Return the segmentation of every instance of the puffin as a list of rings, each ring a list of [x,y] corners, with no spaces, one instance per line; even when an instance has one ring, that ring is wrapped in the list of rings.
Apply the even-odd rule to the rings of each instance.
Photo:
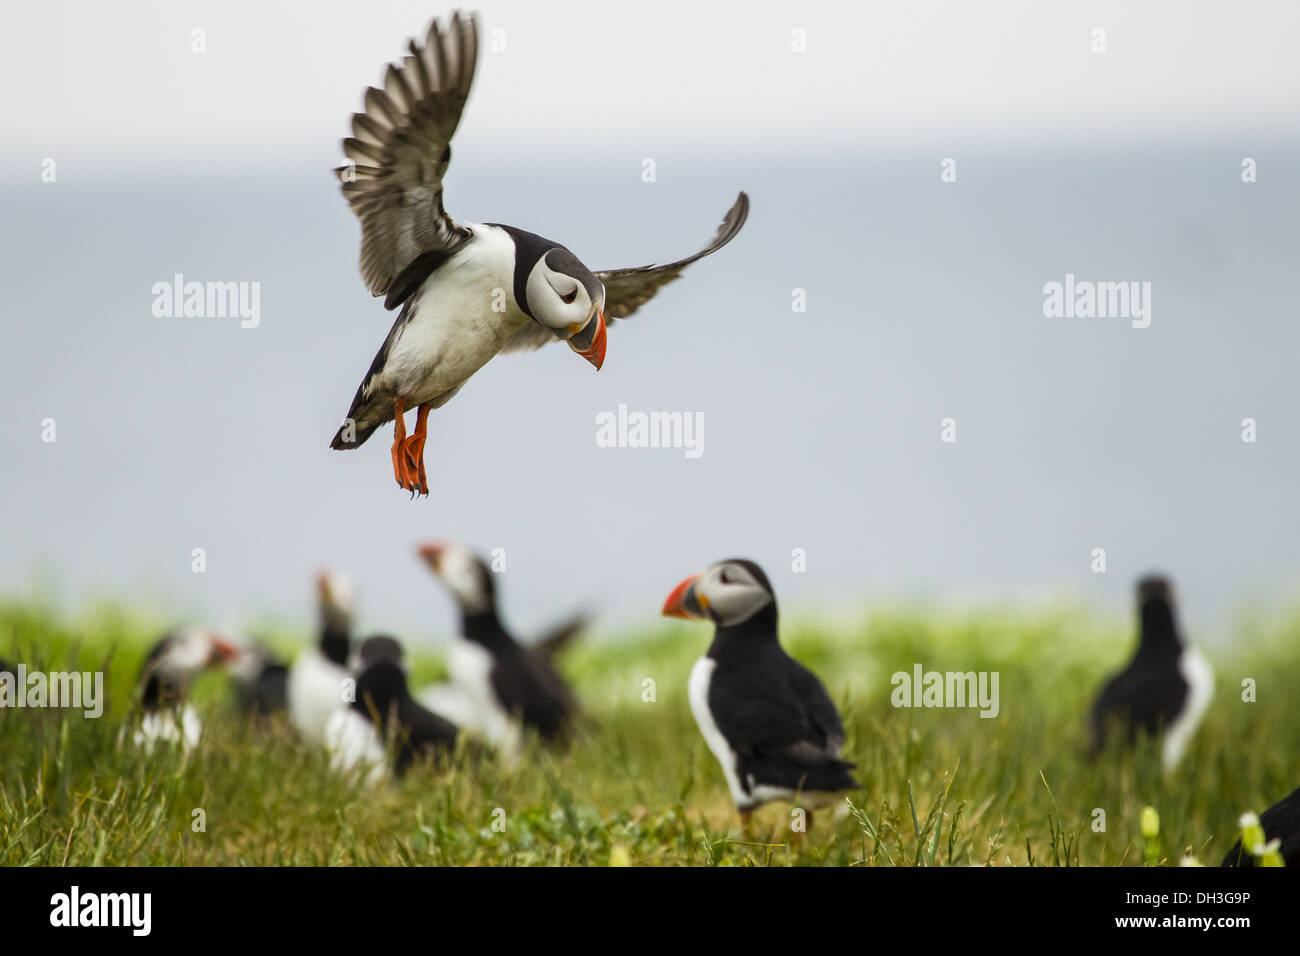
[[[454,684],[462,690],[465,709],[456,708],[447,697],[421,699],[443,713],[454,712],[465,726],[499,749],[508,760],[518,754],[525,728],[536,732],[545,744],[563,743],[576,720],[578,708],[571,690],[553,666],[550,655],[519,643],[501,622],[497,608],[494,575],[490,568],[467,548],[455,543],[428,543],[417,549],[421,559],[452,593],[461,613],[461,635],[454,639],[448,655],[448,668]]]
[[[1259,824],[1263,829],[1266,842],[1280,841],[1279,851],[1286,867],[1300,867],[1300,787],[1289,795],[1267,809],[1259,817]],[[1242,851],[1242,844],[1239,838],[1221,863],[1221,867],[1252,867],[1257,864],[1253,855]]]
[[[227,639],[208,631],[195,628],[178,628],[165,633],[152,647],[142,667],[139,679],[141,719],[133,735],[134,744],[148,751],[157,745],[179,745],[187,753],[196,746],[201,736],[202,723],[198,713],[186,700],[191,684],[207,669],[234,661],[240,654],[239,648]]]
[[[387,67],[381,87],[368,87],[342,146],[347,162],[336,170],[345,197],[361,225],[360,272],[366,287],[398,315],[360,385],[330,447],[336,450],[358,449],[379,427],[394,421],[392,464],[397,485],[415,496],[429,494],[423,456],[429,412],[446,404],[482,366],[499,353],[536,349],[551,341],[565,341],[573,351],[600,370],[605,358],[607,325],[630,316],[690,264],[721,249],[738,234],[748,215],[749,199],[742,191],[711,241],[696,254],[661,265],[592,271],[562,244],[511,225],[454,221],[443,209],[443,179],[451,157],[450,143],[471,89],[478,51],[477,18],[456,12],[445,25],[434,19],[422,41],[409,40],[407,55]],[[407,436],[404,414],[415,409],[414,430]]]
[[[288,689],[289,667],[260,642],[239,648],[239,656],[226,668],[235,684],[236,699],[240,712],[256,724],[266,725],[271,717],[286,710],[288,705]]]
[[[347,736],[339,739],[359,750],[349,753],[338,750],[340,762],[346,757],[354,758],[353,766],[363,762],[371,766],[371,780],[375,776],[373,768],[380,767],[375,758],[386,754],[385,741],[393,741],[393,774],[401,778],[415,761],[452,754],[457,746],[458,729],[454,724],[415,701],[408,690],[407,676],[401,660],[382,652],[357,677],[355,698],[348,711]],[[370,725],[369,736],[363,734],[357,719]]]
[[[324,743],[327,724],[334,713],[348,705],[344,694],[352,675],[348,668],[354,599],[350,583],[342,574],[323,571],[315,577],[320,617],[320,632],[317,646],[298,655],[289,671],[286,689],[290,721],[307,742],[318,745]]]
[[[376,726],[368,710],[356,708],[349,705],[338,708],[329,718],[324,736],[324,746],[329,755],[331,768],[341,773],[359,771],[367,783],[376,783],[386,775],[388,751],[382,732]],[[404,668],[404,654],[399,641],[387,635],[375,635],[359,643],[349,659],[349,669],[354,677],[358,677],[374,664],[385,661],[393,662]],[[355,685],[352,695],[354,703],[356,698]]]
[[[753,811],[766,802],[799,798],[815,805],[842,791],[862,788],[850,773],[857,765],[839,757],[846,737],[840,715],[818,676],[788,655],[779,642],[777,602],[766,573],[751,559],[728,559],[715,564],[677,584],[662,606],[663,616],[713,622],[716,631],[707,652],[693,665],[688,682],[689,705],[705,742],[718,761],[747,833]],[[812,811],[805,805],[807,825],[811,827]]]
[[[1124,669],[1107,681],[1098,694],[1090,714],[1091,752],[1094,757],[1102,753],[1113,725],[1119,724],[1128,745],[1134,743],[1140,731],[1151,736],[1162,735],[1161,756],[1166,773],[1175,769],[1212,698],[1213,673],[1206,659],[1194,648],[1187,645],[1181,636],[1172,584],[1162,575],[1148,575],[1139,580],[1136,590],[1139,631],[1137,651]]]

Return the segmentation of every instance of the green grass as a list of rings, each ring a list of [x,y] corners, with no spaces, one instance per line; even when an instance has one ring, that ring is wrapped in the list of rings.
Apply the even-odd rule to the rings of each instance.
[[[710,638],[706,626],[668,623],[648,634],[579,644],[562,661],[586,706],[591,724],[572,750],[560,756],[533,749],[512,773],[494,764],[416,770],[399,784],[366,788],[330,773],[324,756],[300,746],[284,725],[262,734],[245,727],[231,709],[225,677],[211,674],[195,689],[206,723],[203,743],[187,758],[167,750],[145,756],[118,739],[131,708],[135,674],[155,632],[131,614],[109,606],[72,621],[37,600],[0,604],[0,655],[27,663],[29,670],[105,670],[109,707],[99,721],[63,710],[0,710],[0,865],[334,865],[338,864],[607,865],[612,858],[638,865],[1144,865],[1139,813],[1149,803],[1161,813],[1159,863],[1174,864],[1187,852],[1215,864],[1236,838],[1236,820],[1245,809],[1259,811],[1300,784],[1295,755],[1300,753],[1300,617],[1247,631],[1227,652],[1207,652],[1218,673],[1215,699],[1179,771],[1165,778],[1150,742],[1136,754],[1112,753],[1093,765],[1081,759],[1085,710],[1099,680],[1129,652],[1130,632],[1075,610],[945,613],[897,611],[870,616],[855,627],[826,630],[811,621],[786,623],[782,636],[788,650],[820,674],[841,707],[863,790],[817,813],[812,830],[798,843],[789,838],[790,807],[776,804],[759,811],[750,840],[742,836],[719,769],[694,727],[685,697],[686,674]],[[999,671],[1001,714],[983,720],[969,709],[894,709],[889,676],[918,662],[930,670]],[[417,656],[416,681],[439,675],[439,659]],[[1240,701],[1243,677],[1258,681],[1258,702]],[[656,701],[641,700],[646,678],[656,681]],[[1105,810],[1106,832],[1093,831],[1094,809]],[[198,808],[207,816],[204,833],[191,827]]]

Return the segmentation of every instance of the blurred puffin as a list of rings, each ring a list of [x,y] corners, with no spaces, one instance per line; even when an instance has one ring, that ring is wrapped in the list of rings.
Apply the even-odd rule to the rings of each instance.
[[[1130,746],[1140,731],[1152,736],[1163,733],[1162,762],[1167,772],[1176,768],[1213,695],[1213,672],[1201,653],[1183,643],[1176,616],[1174,595],[1170,583],[1161,576],[1146,576],[1137,583],[1139,635],[1137,651],[1126,667],[1102,686],[1091,712],[1090,723],[1093,756],[1102,753],[1112,724],[1119,723]]]
[[[448,668],[455,684],[464,690],[464,713],[447,701],[424,697],[426,703],[433,703],[441,713],[456,714],[467,729],[471,729],[510,757],[518,752],[524,728],[531,728],[547,743],[560,742],[571,728],[578,709],[569,687],[551,665],[549,654],[520,645],[504,627],[497,612],[494,575],[487,565],[465,547],[447,542],[422,545],[418,553],[430,569],[447,586],[459,606],[462,620],[461,637],[454,639],[448,655]]]
[[[227,667],[235,685],[237,703],[242,714],[259,724],[264,724],[275,714],[285,711],[288,705],[288,689],[289,667],[262,644],[256,643],[239,648],[239,657]]]
[[[599,369],[605,358],[607,322],[631,315],[688,265],[720,249],[739,232],[748,214],[748,198],[742,191],[712,241],[696,254],[667,264],[593,272],[563,245],[511,226],[452,221],[443,208],[443,178],[450,160],[450,144],[471,88],[477,56],[476,18],[455,13],[445,26],[433,20],[421,45],[412,39],[407,56],[387,68],[382,87],[365,91],[363,112],[352,115],[352,135],[342,141],[347,164],[337,169],[344,195],[362,225],[360,272],[372,295],[385,297],[385,309],[402,309],[361,384],[331,445],[336,451],[358,448],[385,423],[395,421],[392,464],[398,486],[415,494],[429,493],[423,458],[429,412],[447,403],[474,373],[499,352],[534,349],[553,341],[566,341],[571,349]],[[417,408],[415,431],[407,437],[403,416],[408,409]]]
[[[708,651],[692,668],[687,689],[691,710],[708,747],[718,760],[746,831],[754,808],[769,801],[808,796],[818,803],[837,791],[861,788],[849,772],[857,765],[839,758],[845,735],[840,715],[819,678],[788,655],[779,643],[777,606],[772,588],[763,570],[750,560],[733,559],[720,562],[682,581],[669,595],[661,612],[666,616],[714,622],[715,634]],[[811,827],[812,811],[807,809],[807,825]]]
[[[135,745],[151,750],[156,744],[179,744],[187,752],[197,745],[202,732],[202,722],[196,710],[186,701],[191,685],[205,669],[237,659],[240,650],[232,643],[210,632],[198,629],[184,628],[168,632],[156,642],[143,664],[139,680],[141,717],[133,736]]]
[[[1280,841],[1279,851],[1285,866],[1291,868],[1300,866],[1300,787],[1289,795],[1267,809],[1259,817],[1259,824],[1263,829],[1266,842]],[[1253,854],[1244,852],[1239,838],[1221,863],[1221,867],[1253,867],[1257,865]]]
[[[454,724],[419,704],[410,696],[400,643],[386,636],[379,636],[363,642],[359,663],[362,668],[356,680],[355,699],[346,711],[331,720],[330,741],[332,764],[340,769],[350,769],[363,765],[369,766],[369,779],[375,779],[382,770],[387,753],[386,741],[393,741],[393,772],[400,778],[417,759],[453,753],[457,743],[458,729]]]
[[[349,772],[361,769],[367,781],[374,783],[385,775],[388,754],[384,737],[373,721],[368,711],[345,706],[334,712],[328,720],[324,737],[324,745],[330,757],[330,765],[339,772]],[[383,635],[378,635],[361,642],[349,660],[349,670],[356,678],[372,665],[384,661],[392,661],[404,668],[404,655],[400,644],[393,638]]]
[[[286,691],[291,723],[309,743],[323,744],[331,715],[348,705],[343,693],[352,674],[347,668],[351,647],[351,633],[354,599],[350,584],[343,575],[321,571],[316,579],[320,619],[320,633],[317,647],[304,651],[294,661],[288,675]]]

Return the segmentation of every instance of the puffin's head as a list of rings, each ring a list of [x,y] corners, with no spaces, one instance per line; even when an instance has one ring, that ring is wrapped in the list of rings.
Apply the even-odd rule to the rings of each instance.
[[[343,631],[349,630],[355,602],[354,595],[350,582],[346,576],[337,572],[322,570],[317,573],[316,580],[318,603],[323,623],[327,626]]]
[[[357,679],[352,708],[377,719],[380,726],[386,726],[393,705],[408,695],[405,672],[399,664],[391,660],[380,660],[364,670]]]
[[[361,642],[348,665],[354,673],[362,672],[371,666],[382,661],[394,662],[405,669],[404,651],[399,641],[388,635],[374,635]]]
[[[493,573],[480,559],[464,546],[454,543],[431,542],[420,547],[417,552],[428,567],[450,590],[465,613],[480,613],[492,609],[495,600]]]
[[[665,616],[696,620],[708,619],[723,627],[740,624],[775,602],[775,597],[766,575],[756,563],[745,559],[730,559],[713,565],[681,582],[668,597],[661,612]]]
[[[242,648],[225,638],[203,629],[183,628],[168,632],[153,647],[143,667],[141,677],[144,688],[144,700],[147,708],[178,701],[198,676],[208,668],[239,660]]]
[[[603,284],[572,252],[560,245],[550,244],[531,267],[523,281],[523,298],[519,303],[524,312],[569,344],[570,348],[599,369],[603,365],[606,349],[606,327],[604,315],[605,291]]]

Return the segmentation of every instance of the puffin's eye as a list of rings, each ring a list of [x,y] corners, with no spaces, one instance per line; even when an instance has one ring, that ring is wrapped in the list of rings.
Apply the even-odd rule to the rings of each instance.
[[[726,569],[723,569],[720,574],[720,582],[724,584],[728,584],[733,583],[732,579],[730,578]]]
[[[576,288],[568,294],[560,296],[563,302],[570,304],[576,300],[577,290]]]

